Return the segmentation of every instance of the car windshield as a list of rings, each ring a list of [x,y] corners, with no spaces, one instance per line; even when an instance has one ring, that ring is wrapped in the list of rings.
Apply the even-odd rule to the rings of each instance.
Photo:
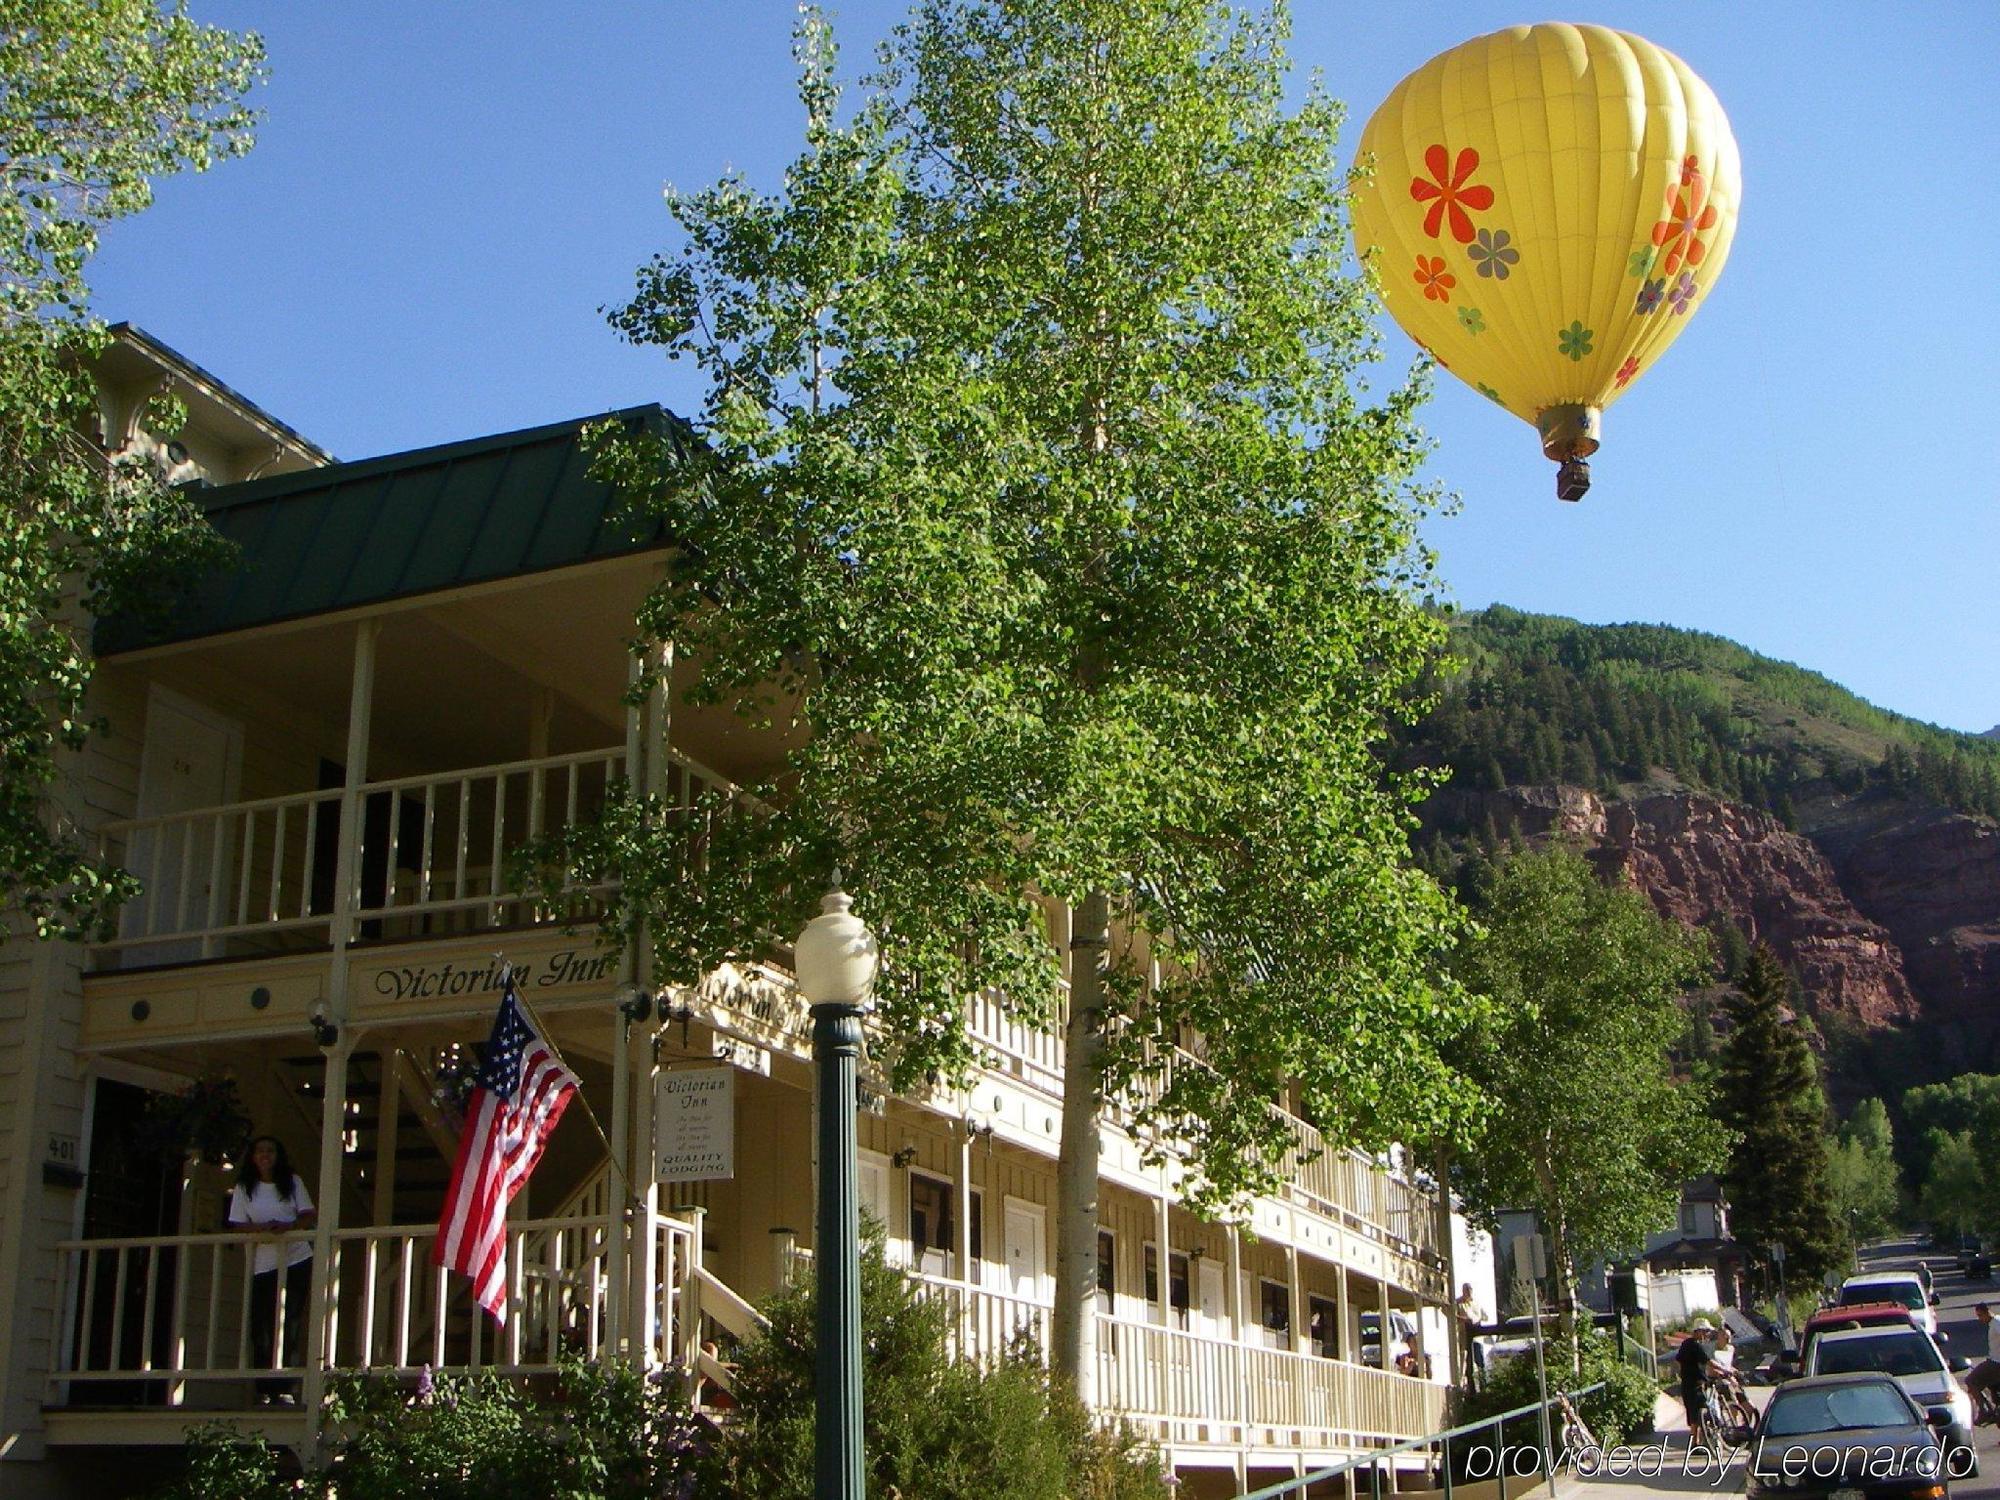
[[[1878,1302],[1901,1302],[1906,1308],[1921,1309],[1927,1305],[1921,1286],[1914,1280],[1904,1282],[1880,1283],[1869,1285],[1852,1285],[1843,1287],[1840,1297],[1840,1305],[1847,1306]]]
[[[1767,1436],[1794,1436],[1817,1432],[1911,1425],[1915,1420],[1911,1407],[1898,1388],[1890,1384],[1867,1383],[1828,1389],[1780,1391],[1769,1404],[1763,1430]]]
[[[1894,1376],[1910,1376],[1934,1373],[1945,1368],[1936,1348],[1924,1334],[1911,1330],[1849,1339],[1821,1338],[1816,1345],[1813,1374],[1878,1372]]]

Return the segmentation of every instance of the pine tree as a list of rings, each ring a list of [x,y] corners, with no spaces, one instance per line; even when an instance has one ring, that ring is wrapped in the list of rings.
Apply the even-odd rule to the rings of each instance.
[[[1750,956],[1735,993],[1724,1000],[1723,1011],[1732,1026],[1721,1051],[1718,1084],[1720,1118],[1738,1138],[1723,1178],[1737,1240],[1760,1262],[1772,1244],[1783,1244],[1793,1284],[1813,1284],[1847,1260],[1846,1236],[1837,1221],[1829,1174],[1824,1102],[1817,1065],[1802,1022],[1787,1011],[1788,977],[1776,956],[1761,944]]]

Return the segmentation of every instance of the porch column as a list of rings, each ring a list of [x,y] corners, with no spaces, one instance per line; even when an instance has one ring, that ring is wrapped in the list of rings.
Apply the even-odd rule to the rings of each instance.
[[[1171,1327],[1171,1281],[1170,1208],[1164,1168],[1162,1168],[1155,1205],[1158,1308],[1157,1313],[1159,1325],[1164,1328]]]
[[[1394,1369],[1389,1353],[1391,1330],[1389,1287],[1385,1262],[1384,1270],[1378,1281],[1378,1356],[1380,1367],[1386,1371]]]
[[[1354,1325],[1350,1311],[1349,1274],[1348,1268],[1343,1261],[1337,1267],[1336,1291],[1338,1327],[1337,1358],[1347,1362],[1354,1362],[1356,1358],[1357,1342]]]
[[[1295,1354],[1306,1349],[1305,1298],[1302,1283],[1300,1258],[1296,1245],[1288,1245],[1286,1249],[1288,1284],[1290,1334],[1290,1348]]]
[[[973,1281],[971,1229],[973,1197],[971,1177],[972,1167],[972,1134],[969,1121],[962,1112],[954,1127],[957,1150],[957,1208],[954,1253],[955,1278],[963,1284]]]
[[[318,1445],[317,1417],[326,1385],[326,1366],[335,1352],[327,1336],[336,1328],[334,1237],[339,1228],[348,1064],[353,1048],[349,987],[349,946],[352,940],[364,800],[362,788],[367,781],[373,687],[380,620],[370,618],[356,625],[332,911],[329,918],[330,952],[325,1000],[327,1018],[337,1035],[327,1054],[323,1091],[316,1228],[302,1398],[311,1425],[313,1449]]]
[[[1240,1231],[1236,1223],[1226,1225],[1228,1280],[1226,1290],[1226,1306],[1232,1339],[1240,1343],[1244,1333],[1244,1310],[1242,1296],[1242,1264]]]

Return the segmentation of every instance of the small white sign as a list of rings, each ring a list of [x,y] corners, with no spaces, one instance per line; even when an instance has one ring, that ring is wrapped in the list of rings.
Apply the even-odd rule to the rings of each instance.
[[[51,1132],[47,1137],[45,1163],[67,1168],[81,1168],[79,1137],[73,1134]]]
[[[660,1182],[680,1182],[734,1178],[734,1068],[726,1065],[663,1073],[658,1077],[655,1096],[656,1177]]]

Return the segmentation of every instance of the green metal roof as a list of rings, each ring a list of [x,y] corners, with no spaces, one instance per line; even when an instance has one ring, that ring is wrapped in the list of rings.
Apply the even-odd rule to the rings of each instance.
[[[159,623],[112,617],[98,624],[95,644],[101,656],[569,565],[658,545],[665,539],[657,520],[621,515],[608,485],[591,479],[579,435],[592,417],[441,446],[218,487],[201,494],[208,520],[241,550],[233,565],[203,580]],[[610,413],[613,420],[655,428],[685,447],[697,441],[683,422],[657,405]]]

